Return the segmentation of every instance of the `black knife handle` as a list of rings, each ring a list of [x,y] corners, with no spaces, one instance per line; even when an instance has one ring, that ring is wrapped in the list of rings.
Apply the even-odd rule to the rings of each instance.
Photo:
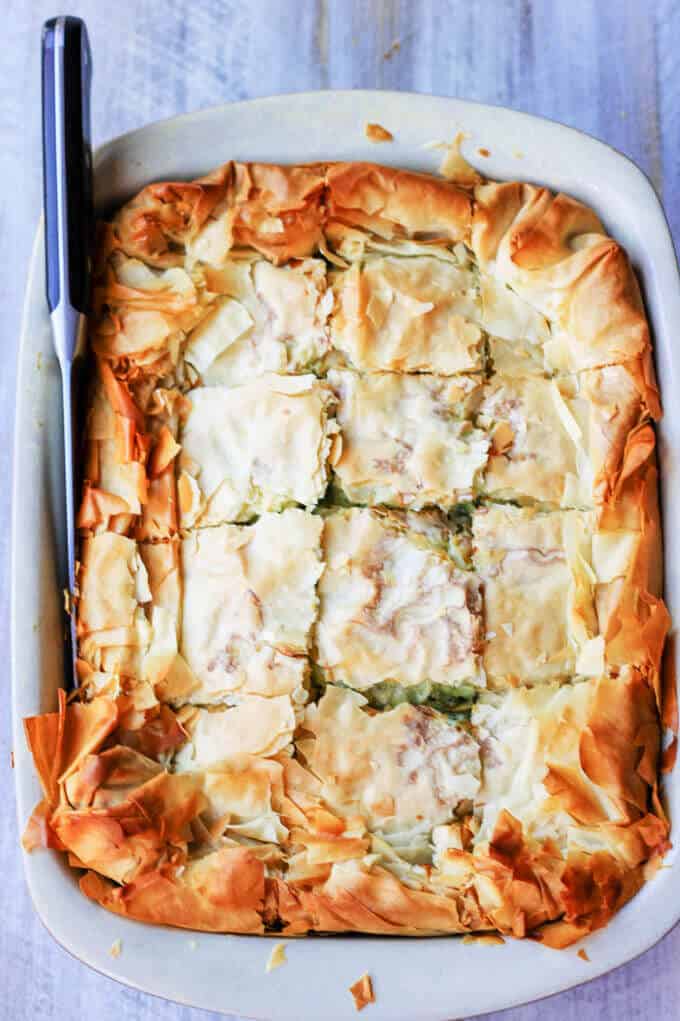
[[[61,302],[84,314],[88,307],[93,223],[92,208],[92,171],[90,113],[91,54],[85,23],[79,18],[67,16],[50,19],[43,27],[42,47],[43,152],[47,299],[51,313]]]

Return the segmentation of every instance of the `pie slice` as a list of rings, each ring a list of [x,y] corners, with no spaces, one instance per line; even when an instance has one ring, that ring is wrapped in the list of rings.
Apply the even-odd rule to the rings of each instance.
[[[409,527],[409,518],[381,515],[369,509],[351,509],[331,513],[324,519],[323,550],[325,569],[319,584],[320,609],[316,631],[317,662],[326,681],[343,684],[390,704],[396,698],[419,701],[469,699],[471,689],[484,684],[480,658],[482,631],[482,605],[478,578],[459,567],[444,549],[435,547],[425,535]]]
[[[236,387],[202,387],[192,390],[189,396],[190,408],[180,433],[182,449],[178,482],[181,526],[186,528],[247,521],[262,513],[281,510],[289,506],[314,507],[326,492],[328,464],[337,427],[330,416],[335,399],[328,385],[311,375],[290,376],[268,373],[253,381]]]
[[[184,336],[204,317],[215,297],[206,291],[204,279],[180,266],[151,267],[138,258],[129,256],[122,251],[114,233],[109,229],[104,232],[93,288],[93,321],[91,329],[92,346],[96,354],[122,373],[130,365],[138,372],[155,380],[176,372]]]
[[[488,436],[472,424],[475,408],[482,396],[482,385],[475,377],[459,376],[448,378],[426,374],[410,375],[383,373],[362,376],[350,371],[333,370],[327,375],[338,399],[337,420],[341,435],[341,453],[334,461],[334,479],[345,499],[352,503],[401,507],[416,510],[429,506],[448,508],[471,498],[479,489],[489,447]]]
[[[655,774],[647,766],[656,760],[660,746],[655,698],[640,673],[627,666],[618,677],[605,676],[564,686],[549,685],[533,689],[523,688],[500,695],[484,692],[472,713],[472,724],[482,751],[482,782],[476,797],[475,811],[480,824],[474,840],[477,847],[492,839],[502,812],[511,813],[530,842],[552,841],[562,854],[607,852],[633,865],[645,856],[644,820],[650,808]]]
[[[322,518],[293,508],[278,514],[265,514],[252,526],[227,525],[195,531],[183,539],[181,546],[183,588],[184,592],[180,650],[199,685],[191,694],[191,701],[202,704],[237,700],[244,693],[275,697],[290,695],[303,699],[311,630],[317,607],[316,584],[323,570],[320,548]]]
[[[157,683],[162,681],[174,666],[177,652],[177,635],[181,610],[181,600],[178,543],[174,542],[155,545],[138,543],[128,537],[109,532],[103,532],[82,541],[77,624],[80,657],[96,672]]]
[[[453,261],[424,255],[420,257],[401,256],[369,259],[362,264],[356,263],[348,270],[335,275],[335,309],[331,322],[331,337],[334,349],[343,355],[349,366],[359,371],[428,372],[443,375],[481,371],[484,365],[483,333],[479,325],[479,301],[476,277],[469,267]]]
[[[611,366],[553,379],[537,377],[517,378],[495,375],[485,387],[478,413],[478,424],[491,436],[491,448],[483,484],[484,493],[493,500],[536,504],[545,506],[590,508],[601,502],[609,491],[612,479],[620,473],[627,440],[632,431],[645,422],[646,412],[634,382],[624,366]]]
[[[489,362],[493,372],[502,376],[519,377],[553,375],[548,353],[552,335],[549,321],[532,305],[518,296],[511,288],[488,273],[478,271],[481,308],[481,323],[487,335]]]
[[[189,334],[184,347],[184,359],[199,375],[204,386],[231,386],[249,382],[267,372],[288,373],[310,372],[320,368],[329,349],[327,321],[332,305],[332,293],[327,289],[325,264],[319,259],[305,259],[293,265],[278,267],[263,259],[244,258],[227,260],[220,268],[205,267],[206,287],[218,296],[211,311]]]
[[[177,529],[175,474],[175,460],[179,447],[175,440],[183,398],[178,391],[160,388],[149,394],[144,386],[132,387],[124,380],[117,377],[108,362],[99,361],[93,383],[85,430],[83,477],[83,491],[77,522],[81,534],[89,535],[108,530],[142,539],[163,540],[173,537]]]
[[[214,709],[188,707],[182,714],[182,724],[188,735],[188,740],[175,756],[174,767],[177,772],[231,769],[246,757],[258,757],[262,759],[274,756],[290,745],[296,724],[296,719],[293,702],[287,694],[264,698],[247,694],[234,707]]]
[[[321,782],[319,794],[332,811],[344,818],[362,816],[369,830],[385,840],[407,860],[421,864],[431,861],[430,835],[434,826],[454,820],[459,812],[462,817],[479,790],[481,772],[479,747],[470,730],[427,707],[404,704],[380,713],[372,712],[362,694],[329,684],[318,703],[307,707],[303,726],[314,738],[297,742],[310,770]]]

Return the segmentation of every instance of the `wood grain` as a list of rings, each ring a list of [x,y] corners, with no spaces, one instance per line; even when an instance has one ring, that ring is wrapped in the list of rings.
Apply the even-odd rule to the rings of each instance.
[[[593,133],[630,156],[647,172],[663,199],[677,245],[680,238],[680,55],[680,6],[676,0],[497,0],[249,0],[108,0],[80,0],[69,7],[88,21],[95,59],[93,118],[96,142],[155,119],[225,101],[303,89],[359,87],[409,89],[502,104],[550,117]],[[56,12],[46,0],[4,0],[3,72],[0,83],[0,232],[0,288],[4,363],[0,383],[0,648],[8,649],[9,512],[16,339],[29,249],[40,208],[39,93],[39,38],[42,21]],[[0,765],[4,797],[0,830],[0,870],[5,891],[0,939],[0,1018],[14,1021],[92,1019],[99,1021],[206,1021],[217,1016],[160,1001],[120,986],[86,969],[58,948],[34,916],[23,881],[13,803],[7,711],[0,725]],[[680,928],[636,962],[575,991],[501,1015],[505,1021],[581,1021],[585,1018],[674,1021],[680,1013]],[[589,964],[578,962],[587,978]]]

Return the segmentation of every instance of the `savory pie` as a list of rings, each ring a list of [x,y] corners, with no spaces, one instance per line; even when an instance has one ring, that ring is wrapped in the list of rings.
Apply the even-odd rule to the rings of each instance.
[[[64,849],[86,895],[121,916],[188,928],[241,933],[357,932],[422,935],[494,930],[562,947],[606,923],[652,872],[669,845],[669,826],[659,796],[660,768],[672,765],[675,743],[662,752],[664,729],[674,724],[674,702],[662,685],[661,660],[669,619],[663,603],[654,423],[660,414],[648,326],[629,259],[591,210],[567,196],[522,183],[471,184],[361,163],[278,166],[229,163],[197,182],[151,184],[100,228],[91,321],[92,377],[82,455],[81,545],[76,606],[81,688],[57,710],[25,721],[45,796],[26,830],[25,845]]]

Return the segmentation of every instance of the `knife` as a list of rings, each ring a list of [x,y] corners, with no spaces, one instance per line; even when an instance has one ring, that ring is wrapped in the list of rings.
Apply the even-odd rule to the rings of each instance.
[[[43,165],[46,270],[46,296],[50,314],[55,349],[60,368],[63,412],[66,541],[66,563],[61,549],[60,579],[68,594],[65,598],[68,617],[65,669],[67,688],[78,686],[76,666],[77,650],[73,597],[76,592],[76,545],[74,447],[77,366],[84,352],[86,314],[89,298],[93,228],[90,111],[91,55],[86,26],[80,18],[66,16],[51,19],[45,23],[42,36],[42,97]]]

